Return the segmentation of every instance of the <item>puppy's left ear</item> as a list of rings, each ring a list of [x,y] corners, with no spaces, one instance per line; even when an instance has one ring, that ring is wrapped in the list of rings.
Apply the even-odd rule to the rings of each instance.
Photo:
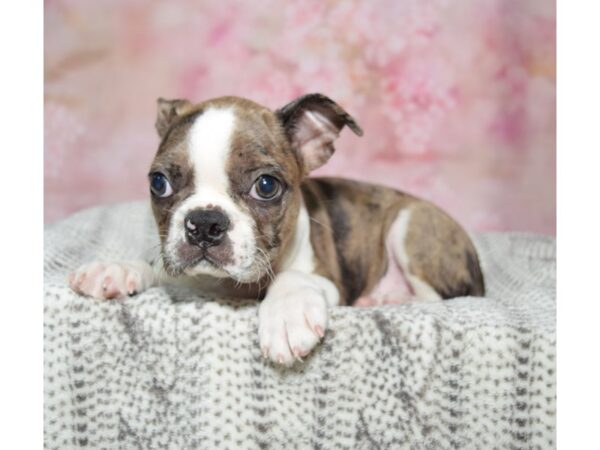
[[[171,125],[180,117],[186,114],[193,105],[188,100],[182,99],[168,100],[161,98],[157,98],[157,116],[155,126],[160,138],[163,138]]]
[[[333,143],[342,129],[346,124],[357,136],[362,136],[363,131],[352,117],[331,99],[321,94],[315,93],[302,96],[274,112],[283,126],[293,146],[295,151],[299,152],[304,163],[304,169],[307,174],[326,163],[335,151]]]

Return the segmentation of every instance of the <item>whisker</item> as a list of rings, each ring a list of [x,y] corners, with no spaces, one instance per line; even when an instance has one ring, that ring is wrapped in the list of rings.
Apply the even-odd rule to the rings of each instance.
[[[257,247],[258,252],[259,250],[259,255],[260,255],[265,259],[261,259],[264,264],[264,269],[266,269],[267,274],[271,281],[272,282],[274,281],[275,277],[275,275],[269,258],[267,253],[261,248]],[[258,261],[261,261],[260,257]]]
[[[328,230],[332,233],[333,233],[333,229],[330,227],[326,225],[314,218],[309,216],[309,219],[314,222],[320,225]]]

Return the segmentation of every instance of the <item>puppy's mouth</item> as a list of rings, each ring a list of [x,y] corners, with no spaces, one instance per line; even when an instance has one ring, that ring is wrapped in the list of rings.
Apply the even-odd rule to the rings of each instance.
[[[183,267],[184,272],[188,267],[194,267],[204,262],[209,265],[215,268],[222,268],[222,264],[220,263],[207,253],[205,248],[201,248],[201,252],[196,256],[191,259],[191,260],[184,262]]]
[[[203,243],[199,244],[180,244],[178,251],[178,255],[184,266],[184,269],[197,266],[200,264],[207,264],[215,268],[221,269],[225,266],[232,264],[233,260],[232,247],[227,241],[222,244],[217,246],[208,246]]]
[[[225,263],[219,256],[219,252],[215,253],[216,247],[200,247],[187,244],[181,244],[170,252],[164,249],[162,254],[163,266],[167,274],[173,277],[178,277],[184,275],[193,277],[200,276],[206,276],[223,279],[228,278],[240,283],[262,283],[264,279],[271,277],[272,269],[264,254],[255,251],[252,256],[248,256],[242,264],[234,264],[232,259],[227,259]]]
[[[208,246],[202,243],[198,244],[191,244],[187,242],[180,242],[174,247],[163,249],[163,260],[166,271],[172,276],[178,276],[183,274],[192,275],[209,275],[221,278],[231,276],[226,267],[233,266],[233,251],[232,246],[225,242],[221,245],[217,246]]]

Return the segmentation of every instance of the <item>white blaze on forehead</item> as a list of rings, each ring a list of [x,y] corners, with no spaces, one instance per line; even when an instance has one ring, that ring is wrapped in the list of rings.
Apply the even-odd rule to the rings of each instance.
[[[228,180],[225,170],[226,163],[230,150],[231,141],[235,124],[235,117],[233,109],[227,108],[220,109],[212,108],[207,110],[196,119],[189,132],[188,143],[190,158],[194,168],[196,190],[201,191],[204,187],[220,192],[227,192]]]

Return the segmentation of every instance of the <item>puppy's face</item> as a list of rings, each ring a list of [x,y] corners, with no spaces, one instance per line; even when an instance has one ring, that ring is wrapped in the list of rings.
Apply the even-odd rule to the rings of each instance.
[[[257,282],[270,273],[272,265],[277,263],[293,235],[301,201],[300,182],[306,174],[326,161],[333,151],[332,143],[344,124],[350,124],[355,131],[361,131],[352,119],[330,100],[317,94],[300,99],[275,112],[248,100],[234,97],[223,97],[195,105],[185,100],[159,101],[159,111],[156,126],[162,141],[148,174],[154,214],[159,228],[165,270],[172,275],[208,275],[246,283]]]

